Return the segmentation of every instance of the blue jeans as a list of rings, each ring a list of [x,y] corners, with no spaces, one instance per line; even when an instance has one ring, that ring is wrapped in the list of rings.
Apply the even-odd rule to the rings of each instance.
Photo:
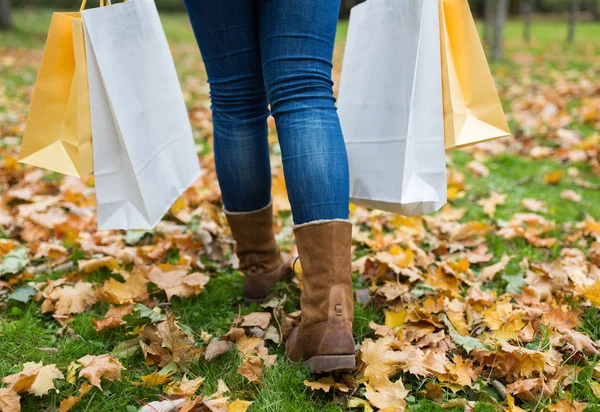
[[[318,220],[347,219],[349,211],[349,178],[347,154],[333,96],[331,75],[332,59],[340,0],[184,0],[204,61],[209,80],[213,115],[215,163],[225,209],[231,212],[253,211],[267,206],[271,200],[271,176],[267,135],[267,118],[271,112],[275,119],[283,161],[286,184],[295,224],[300,224]]]

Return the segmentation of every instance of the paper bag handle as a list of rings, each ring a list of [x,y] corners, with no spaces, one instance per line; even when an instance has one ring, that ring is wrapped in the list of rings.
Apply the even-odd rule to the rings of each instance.
[[[80,8],[80,12],[84,10],[86,6],[87,2],[87,0],[82,0],[82,3]],[[99,0],[100,6],[100,7],[104,7],[105,5],[105,0]],[[107,6],[111,5],[111,0],[106,0],[106,4]],[[125,3],[128,0],[124,0]]]

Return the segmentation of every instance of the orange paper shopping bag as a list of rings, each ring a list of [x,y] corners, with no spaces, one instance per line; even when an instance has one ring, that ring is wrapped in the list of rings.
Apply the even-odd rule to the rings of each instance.
[[[489,140],[506,136],[510,133],[498,94],[469,7],[467,0],[440,0],[440,24],[444,120],[446,149],[458,148]]]
[[[86,58],[83,27],[80,13],[54,13],[52,19],[44,52],[34,88],[33,95],[19,157],[20,162],[74,176],[83,177],[93,172],[92,142]]]

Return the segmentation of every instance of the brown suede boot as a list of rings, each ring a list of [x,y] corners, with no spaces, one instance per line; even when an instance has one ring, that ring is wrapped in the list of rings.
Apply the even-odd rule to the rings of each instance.
[[[257,211],[242,213],[225,213],[234,239],[236,243],[236,253],[239,259],[239,267],[244,276],[244,297],[247,302],[263,302],[276,283],[291,273],[289,260],[284,260],[274,236],[273,225],[272,204]]]
[[[293,330],[286,344],[286,351],[292,360],[304,360],[313,373],[318,373],[354,369],[356,365],[352,325],[354,313],[353,308],[353,295],[351,277],[351,256],[352,224],[346,221],[328,221],[323,223],[311,224],[294,229],[302,268],[302,279],[303,289],[301,299],[302,318],[300,326]]]

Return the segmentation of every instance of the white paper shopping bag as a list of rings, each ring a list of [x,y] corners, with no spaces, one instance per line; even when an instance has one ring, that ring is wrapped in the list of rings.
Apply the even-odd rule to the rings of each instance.
[[[194,181],[201,173],[188,116],[172,56],[153,0],[130,0],[125,3],[84,11],[82,15],[85,29],[91,116],[99,229],[152,229],[173,203]]]
[[[353,203],[409,216],[426,214],[436,211],[446,203],[447,187],[445,161],[438,0],[370,0],[352,8],[341,79],[338,106],[349,158],[351,181],[351,199]]]

